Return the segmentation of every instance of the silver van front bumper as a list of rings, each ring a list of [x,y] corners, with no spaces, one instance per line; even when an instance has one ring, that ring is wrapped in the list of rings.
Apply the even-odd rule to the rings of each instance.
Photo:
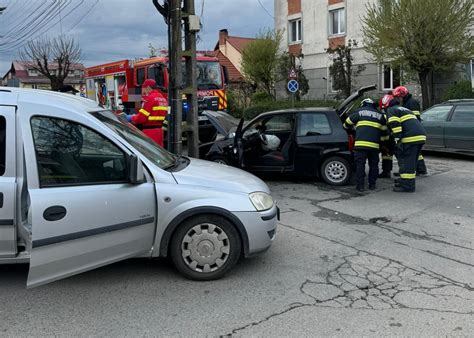
[[[279,208],[275,205],[269,210],[261,212],[256,211],[254,212],[235,212],[233,213],[242,223],[248,235],[249,249],[246,255],[248,257],[268,249],[274,241],[276,234],[277,222],[279,218]]]

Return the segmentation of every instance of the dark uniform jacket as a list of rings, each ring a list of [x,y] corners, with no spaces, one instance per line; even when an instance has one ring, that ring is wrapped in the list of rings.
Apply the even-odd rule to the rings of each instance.
[[[418,144],[424,144],[426,141],[426,133],[423,127],[420,122],[412,111],[404,107],[397,105],[395,105],[390,107],[386,110],[387,114],[389,128],[392,133],[394,138],[399,140],[403,143]]]
[[[355,149],[367,149],[378,150],[380,147],[380,142],[388,140],[388,135],[386,121],[384,114],[380,113],[376,108],[370,107],[361,107],[350,115],[346,120],[344,124],[344,128],[348,129],[352,127],[356,128],[356,140],[354,146]]]
[[[417,120],[421,120],[421,111],[419,102],[415,99],[413,98],[412,94],[409,94],[404,98],[403,103],[403,107],[404,107],[412,111],[414,115],[419,119]]]

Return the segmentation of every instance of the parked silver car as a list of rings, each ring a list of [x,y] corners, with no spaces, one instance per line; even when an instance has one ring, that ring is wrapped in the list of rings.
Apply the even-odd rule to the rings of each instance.
[[[174,155],[159,147],[133,126],[124,122],[92,101],[70,95],[44,91],[0,87],[0,263],[30,263],[27,287],[36,286],[132,257],[171,257],[177,269],[186,277],[197,280],[208,280],[220,278],[231,269],[241,256],[247,256],[266,250],[275,238],[278,209],[271,196],[268,186],[258,178],[241,170],[215,163]]]

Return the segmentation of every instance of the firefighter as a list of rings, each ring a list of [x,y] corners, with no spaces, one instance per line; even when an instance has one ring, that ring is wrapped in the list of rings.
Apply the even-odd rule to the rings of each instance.
[[[381,143],[382,170],[378,177],[381,178],[391,178],[391,174],[393,167],[393,157],[395,154],[395,142],[392,136],[388,134],[384,136],[384,142]],[[390,92],[379,100],[379,108],[381,112],[385,115],[387,121],[386,114],[386,110],[390,101],[393,97]]]
[[[356,132],[356,140],[354,146],[354,152],[356,167],[356,190],[360,192],[364,191],[365,167],[367,159],[369,164],[369,170],[368,181],[370,190],[376,189],[376,181],[379,173],[378,168],[380,144],[381,140],[385,140],[387,133],[386,121],[384,115],[379,112],[372,99],[366,98],[361,103],[361,107],[352,113],[346,120],[343,127],[347,129],[355,128]]]
[[[419,121],[421,121],[421,111],[419,102],[415,99],[413,97],[406,87],[402,86],[397,86],[393,91],[393,96],[401,99],[402,106],[412,111]],[[423,155],[420,153],[418,160],[416,174],[419,175],[427,175],[427,170],[424,159]]]
[[[426,141],[426,133],[420,122],[412,111],[402,106],[398,98],[391,97],[387,110],[388,126],[393,135],[396,145],[399,162],[399,166],[400,178],[395,180],[395,186],[393,190],[396,192],[415,192],[415,183],[417,163],[422,147]]]
[[[154,79],[146,79],[142,85],[142,107],[137,114],[127,116],[128,121],[136,125],[140,125],[143,132],[161,146],[163,146],[163,125],[165,122],[168,110],[168,102],[165,96],[153,88],[157,85]]]

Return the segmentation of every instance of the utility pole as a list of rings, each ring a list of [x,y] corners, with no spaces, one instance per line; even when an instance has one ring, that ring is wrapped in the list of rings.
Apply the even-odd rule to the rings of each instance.
[[[200,29],[200,24],[199,17],[195,15],[195,9],[194,0],[165,0],[162,6],[158,0],[152,0],[155,7],[163,16],[168,26],[168,59],[170,78],[168,94],[168,100],[171,107],[171,113],[168,117],[169,124],[168,131],[168,150],[176,154],[182,154],[182,94],[186,94],[186,99],[189,110],[187,116],[187,127],[186,131],[188,146],[188,155],[195,158],[199,157],[198,105],[197,94],[196,38],[196,34]],[[182,77],[183,57],[185,61],[186,73],[186,86],[183,91],[183,81]],[[182,21],[184,21],[185,41],[185,50],[182,52]],[[184,4],[183,8],[180,6]]]
[[[169,95],[168,100],[171,107],[171,119],[169,127],[172,131],[171,140],[169,140],[169,149],[174,153],[180,155],[182,152],[182,133],[181,129],[182,119],[182,95],[181,91],[182,81],[182,62],[181,58],[182,52],[182,41],[181,18],[181,4],[182,0],[169,0],[169,25],[170,31],[169,52],[168,56],[169,60],[170,79],[169,88]]]
[[[197,79],[196,50],[196,32],[199,31],[200,27],[199,17],[195,16],[195,9],[194,0],[184,0],[184,11],[183,15],[185,40],[185,50],[182,54],[185,60],[186,74],[186,87],[184,91],[189,109],[187,115],[187,126],[186,133],[187,137],[188,155],[195,158],[199,158],[199,142],[198,119]]]

